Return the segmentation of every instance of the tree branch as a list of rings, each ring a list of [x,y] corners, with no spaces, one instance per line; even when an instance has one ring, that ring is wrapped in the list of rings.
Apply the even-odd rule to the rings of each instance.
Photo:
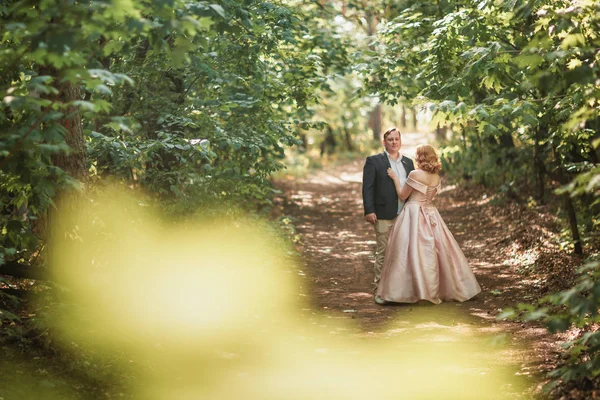
[[[201,77],[203,76],[201,75],[199,76],[197,76],[190,84],[183,94],[184,98],[186,96],[189,91],[192,87],[195,82]]]
[[[12,261],[10,261],[0,266],[0,275],[6,275],[11,276],[16,278],[20,278],[42,280],[48,280],[48,273],[46,269],[38,267],[34,267]]]

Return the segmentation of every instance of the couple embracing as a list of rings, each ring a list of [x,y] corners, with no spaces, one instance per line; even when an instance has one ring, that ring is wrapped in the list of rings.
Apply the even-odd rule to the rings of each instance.
[[[401,143],[400,131],[391,127],[383,136],[384,152],[367,158],[364,166],[362,190],[365,220],[374,225],[376,233],[375,270],[375,302],[382,305],[389,302],[411,303],[424,299],[436,304],[450,300],[465,301],[479,293],[481,289],[462,251],[432,202],[442,183],[438,174],[441,164],[434,148],[429,145],[419,145],[416,150],[415,163],[400,153]]]

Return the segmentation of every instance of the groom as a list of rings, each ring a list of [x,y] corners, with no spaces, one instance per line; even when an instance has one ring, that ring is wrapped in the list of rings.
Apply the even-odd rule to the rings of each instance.
[[[391,228],[396,217],[401,211],[403,204],[398,198],[393,181],[387,174],[387,169],[391,168],[399,178],[403,186],[407,176],[414,168],[412,160],[400,154],[401,142],[400,132],[394,127],[387,130],[383,136],[384,152],[379,154],[367,157],[363,170],[363,180],[362,191],[365,220],[374,225],[376,234],[376,243],[374,271],[375,293],[379,282],[386,249]],[[377,295],[374,300],[378,305],[387,303]]]

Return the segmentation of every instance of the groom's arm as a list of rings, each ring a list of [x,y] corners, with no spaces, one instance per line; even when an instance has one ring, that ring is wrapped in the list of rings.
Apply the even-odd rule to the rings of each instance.
[[[375,203],[374,199],[375,195],[375,167],[371,159],[367,157],[363,170],[363,177],[362,190],[364,213],[366,215],[375,213]]]

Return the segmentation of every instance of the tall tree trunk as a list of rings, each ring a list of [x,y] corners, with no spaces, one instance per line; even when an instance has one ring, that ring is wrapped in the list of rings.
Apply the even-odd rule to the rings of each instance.
[[[346,145],[348,151],[354,151],[354,147],[352,141],[350,130],[345,126],[344,128]]]
[[[76,107],[72,107],[64,111],[64,117],[61,122],[65,129],[64,140],[69,147],[69,151],[57,153],[52,156],[52,161],[53,165],[59,168],[67,174],[85,184],[88,178],[88,174],[86,160],[86,150],[81,115],[79,111]],[[49,97],[53,100],[59,103],[67,103],[82,99],[82,95],[80,86],[69,82],[62,84],[56,83],[59,94]],[[47,211],[34,223],[33,231],[42,241],[47,242],[50,237],[50,226],[52,222]],[[69,193],[57,180],[57,191],[53,199],[58,206],[58,212],[61,212],[60,199],[68,195],[72,195],[72,189]],[[61,82],[61,77],[58,71],[52,67],[45,66],[40,68],[39,74],[53,76],[56,82]]]
[[[382,108],[379,102],[371,112],[370,117],[370,125],[372,129],[373,138],[375,142],[379,143],[381,141],[382,127]],[[368,10],[365,15],[366,21],[367,21],[366,32],[368,36],[373,36],[376,34],[377,28],[378,23],[377,16],[373,10]],[[375,51],[374,45],[370,45],[369,48],[370,50]]]
[[[464,124],[459,124],[459,131],[461,135],[460,146],[462,150],[462,154],[466,154],[467,150],[467,139],[466,134],[469,127],[469,122]],[[465,168],[466,162],[462,161],[461,163],[462,175],[463,179],[468,180],[472,179],[472,175],[470,174],[469,169]]]
[[[379,142],[381,141],[382,127],[382,109],[381,104],[377,104],[371,113],[370,121],[370,125],[372,129],[373,137],[374,141]]]
[[[405,105],[403,103],[402,108],[402,112],[400,122],[401,128],[406,128],[407,124],[407,110]]]
[[[577,218],[574,206],[571,198],[568,192],[562,195],[565,202],[565,206],[567,213],[570,228],[571,232],[574,242],[574,252],[579,255],[583,254],[583,251],[577,223]]]
[[[580,236],[577,221],[577,217],[574,205],[571,197],[569,193],[566,193],[561,196],[563,197],[568,220],[574,244],[574,252],[579,255],[583,254],[583,250]],[[552,149],[554,157],[557,161],[558,165],[557,172],[558,181],[563,185],[568,185],[569,179],[557,150],[556,145],[552,145]]]
[[[546,130],[546,127],[540,126],[536,131],[534,139],[534,158],[533,156],[535,175],[536,179],[537,193],[537,197],[541,204],[545,204],[545,180],[546,170],[545,165],[543,159],[543,149],[540,143],[542,136],[542,129]]]
[[[348,128],[346,117],[342,116],[342,123],[346,145],[347,150],[350,151],[354,151],[354,148],[350,131]]]
[[[415,107],[414,106],[410,108],[412,116],[412,126],[415,131],[417,131],[418,127],[417,114]]]
[[[589,158],[592,163],[596,164],[600,163],[600,157],[598,151],[599,149],[600,151],[600,145],[596,150],[593,146],[594,141],[598,139],[596,136],[598,135],[598,130],[597,132],[596,130],[597,134],[591,138],[590,139],[590,143]]]
[[[53,163],[71,176],[85,183],[87,180],[88,175],[86,163],[86,151],[81,116],[79,112],[76,108],[70,108],[66,114],[63,124],[66,129],[65,141],[71,150],[67,153],[59,153],[53,156]],[[81,99],[81,90],[79,86],[69,82],[65,86],[60,96],[62,101],[69,102]]]
[[[337,143],[334,133],[333,129],[328,124],[326,133],[324,138],[320,146],[320,154],[322,158],[326,152],[329,155],[334,153]]]
[[[466,124],[462,125],[461,124],[460,130],[461,134],[461,138],[462,140],[460,141],[463,153],[466,153],[467,149],[467,139],[466,135],[467,131],[469,128],[469,123]]]
[[[71,177],[76,179],[84,185],[89,177],[86,162],[86,150],[81,115],[78,109],[73,107],[68,109],[62,122],[66,130],[64,139],[71,151],[57,154],[52,159],[55,166],[60,168]],[[70,188],[60,187],[55,200],[57,208],[46,216],[45,240],[50,242],[64,236],[68,232],[75,231],[77,226],[73,219],[77,214],[78,203],[81,199],[81,192]],[[81,99],[81,89],[79,85],[70,82],[62,87],[59,97],[62,102],[66,103]],[[60,272],[64,266],[56,262],[57,253],[56,246],[48,246],[45,256],[50,263],[51,269],[50,273],[53,278],[60,276]],[[80,245],[75,240],[73,246]]]
[[[446,139],[447,131],[448,128],[447,125],[446,125],[442,127],[440,123],[438,121],[436,128],[436,138],[439,143],[443,143]]]

